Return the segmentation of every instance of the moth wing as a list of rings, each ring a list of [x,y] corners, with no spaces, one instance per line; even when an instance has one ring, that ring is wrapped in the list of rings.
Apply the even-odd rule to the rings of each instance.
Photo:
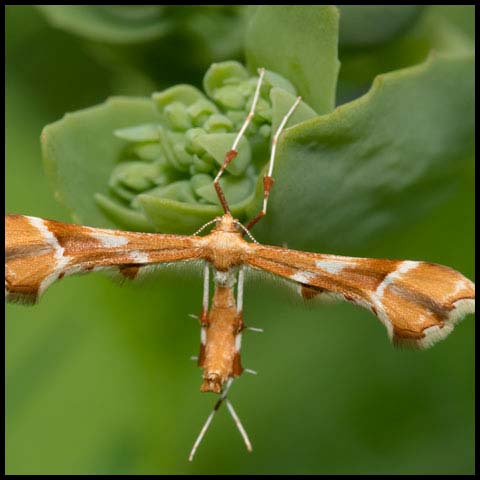
[[[296,251],[283,248],[258,245],[253,245],[246,262],[249,266],[275,274],[296,283],[300,294],[305,300],[320,299],[332,299],[345,300],[368,309],[378,317],[386,327],[390,338],[395,345],[417,348],[428,348],[448,335],[464,316],[475,311],[475,284],[460,273],[446,266],[427,262],[345,257]]]
[[[34,303],[53,282],[67,275],[99,270],[116,271],[124,278],[136,278],[141,270],[155,264],[191,260],[197,258],[201,250],[198,241],[200,237],[160,234],[139,233],[87,227],[38,218],[19,215],[5,215],[5,286],[6,300]]]

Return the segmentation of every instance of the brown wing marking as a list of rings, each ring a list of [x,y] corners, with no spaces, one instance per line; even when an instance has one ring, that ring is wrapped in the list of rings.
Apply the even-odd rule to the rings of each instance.
[[[342,299],[369,309],[383,322],[394,344],[419,348],[428,348],[448,335],[464,316],[475,311],[475,285],[460,273],[448,267],[426,262],[404,261],[347,257],[302,252],[276,247],[253,245],[246,261],[250,266],[270,272],[296,282],[299,286],[299,292],[304,299]]]
[[[11,301],[21,301],[27,303],[34,303],[50,284],[66,275],[91,271],[116,268],[126,278],[132,279],[137,276],[142,266],[197,258],[201,250],[198,243],[199,237],[157,234],[138,233],[87,227],[20,215],[5,215],[5,278],[6,300]]]

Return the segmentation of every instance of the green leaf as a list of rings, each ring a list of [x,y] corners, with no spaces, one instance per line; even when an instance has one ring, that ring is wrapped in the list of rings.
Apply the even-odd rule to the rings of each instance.
[[[300,103],[278,144],[274,174],[276,181],[267,217],[255,228],[262,240],[276,244],[286,241],[305,249],[351,248],[373,238],[377,232],[397,227],[423,213],[450,192],[461,161],[470,155],[472,132],[472,57],[463,53],[456,35],[444,35],[442,40],[453,55],[434,58],[417,67],[397,71],[378,77],[368,94],[321,117],[306,103]],[[57,125],[58,138],[45,138],[45,155],[58,170],[73,177],[57,189],[68,206],[99,223],[100,211],[115,220],[127,209],[134,209],[122,219],[122,226],[167,232],[190,233],[221,212],[208,179],[214,176],[248,110],[256,82],[237,61],[212,65],[205,78],[205,88],[218,103],[214,103],[194,87],[181,85],[156,94],[148,114],[135,119],[121,109],[106,115],[102,107],[91,117],[83,115],[91,109],[68,116]],[[229,166],[222,181],[233,212],[241,221],[256,214],[263,198],[262,175],[268,161],[268,139],[294,101],[296,88],[304,88],[322,62],[306,62],[303,31],[318,41],[327,31],[336,38],[336,11],[329,7],[307,9],[303,7],[260,7],[255,10],[250,27],[259,41],[249,46],[250,52],[258,48],[258,60],[268,50],[259,35],[269,16],[271,30],[264,28],[272,43],[282,50],[282,36],[290,35],[290,47],[270,63],[287,68],[290,62],[281,62],[297,51],[303,74],[293,67],[287,80],[268,69],[257,112],[240,145],[239,154]],[[117,169],[110,185],[116,197],[109,200],[105,171],[112,171],[119,161],[139,163]],[[115,138],[114,147],[105,157],[105,139],[114,132],[123,139]],[[337,65],[330,43],[326,42],[330,68]],[[176,174],[167,179],[159,165],[169,167]],[[66,120],[77,116],[87,125],[73,125]],[[85,207],[94,194],[99,208]],[[324,25],[312,24],[307,11],[313,19],[323,19]],[[285,26],[287,12],[292,16],[292,25]],[[65,166],[70,154],[75,156],[72,166]],[[288,30],[302,21],[305,29]],[[142,159],[157,166],[142,165]],[[86,164],[80,169],[81,157]]]
[[[126,6],[104,5],[43,5],[38,7],[52,24],[86,37],[101,41],[122,44],[136,42],[141,42],[162,36],[169,30],[170,22],[165,17],[165,6],[151,5]]]
[[[368,91],[375,76],[382,73],[414,65],[423,62],[432,50],[440,52],[460,54],[473,49],[469,37],[449,22],[447,18],[431,7],[427,7],[415,23],[402,35],[385,44],[378,44],[367,49],[342,49],[339,54],[342,63],[338,83],[338,97],[337,102],[340,104],[360,96]]]
[[[245,27],[246,7],[242,5],[192,5],[188,6],[168,5],[42,5],[37,7],[51,25],[68,33],[83,37],[87,41],[83,48],[100,64],[114,73],[117,81],[121,84],[131,81],[140,72],[154,81],[158,88],[182,81],[198,81],[199,77],[212,62],[235,58],[241,55]],[[146,90],[133,90],[142,94]]]
[[[217,113],[219,109],[198,90],[186,85],[181,85],[153,95],[153,101],[146,99],[113,98],[99,106],[68,114],[61,120],[46,127],[42,134],[42,145],[46,168],[53,182],[57,199],[69,209],[77,222],[92,225],[118,226],[132,230],[192,233],[204,223],[204,219],[221,213],[210,175],[197,174],[217,172],[237,133],[229,133],[234,126],[228,117]],[[237,158],[228,167],[221,181],[232,210],[239,218],[245,219],[245,208],[253,202],[255,167],[251,164],[252,150],[246,137],[239,142]],[[174,131],[163,125],[162,121],[178,129],[179,121],[206,117],[205,126],[211,130],[229,129],[229,132],[208,133],[202,128],[191,128],[186,131]],[[268,145],[269,124],[262,124],[261,129],[253,132],[253,147],[260,151],[263,144]],[[205,185],[204,178],[210,178],[209,186]],[[176,216],[181,211],[185,216]],[[274,77],[282,84],[280,77]]]
[[[237,134],[235,133],[221,133],[217,134],[209,134],[199,135],[196,142],[216,161],[219,166],[223,164],[226,154],[230,149]],[[244,138],[242,138],[237,149],[238,153],[234,160],[225,169],[233,175],[242,175],[249,164],[251,160],[251,152],[249,142]]]
[[[307,121],[288,129],[280,139],[274,175],[276,179],[268,214],[252,232],[263,242],[278,244],[285,241],[293,248],[346,253],[387,230],[413,221],[452,192],[462,169],[462,162],[471,156],[474,124],[474,55],[458,57],[437,55],[418,66],[378,76],[368,94],[338,108],[330,114]],[[252,215],[257,211],[253,209],[248,212]]]
[[[93,197],[101,212],[104,212],[103,220],[100,225],[109,225],[113,222],[112,226],[127,230],[146,232],[153,231],[154,229],[151,223],[143,212],[133,210],[125,206],[106,195],[101,193],[95,193]],[[82,212],[81,216],[73,212],[72,215],[79,223],[94,225],[94,220],[90,220],[91,217]],[[86,218],[81,222],[80,218]]]
[[[247,177],[237,177],[229,176],[224,178],[220,178],[219,183],[224,191],[229,204],[235,205],[249,196],[253,190],[253,180]],[[198,186],[196,190],[197,195],[198,195],[211,203],[216,203],[220,205],[218,197],[214,187],[211,177],[209,183],[205,182],[203,186]]]
[[[294,103],[296,99],[296,96],[286,91],[279,88],[272,88],[270,95],[272,103],[272,109],[273,113],[272,126],[271,128],[273,132],[276,132],[282,120]],[[287,128],[315,117],[318,115],[304,102],[302,100],[289,119],[284,128]]]
[[[166,106],[173,102],[179,102],[189,106],[197,101],[205,98],[205,95],[198,89],[190,85],[180,84],[164,90],[161,92],[156,92],[152,94],[152,98],[160,112],[162,112]]]
[[[159,140],[159,134],[157,126],[154,124],[146,124],[137,126],[117,129],[113,132],[115,136],[121,139],[134,142],[149,141],[155,141]]]
[[[416,22],[424,7],[420,5],[337,5],[340,13],[340,27],[339,46],[342,48],[359,48],[370,47],[390,41],[403,33]]]
[[[202,219],[218,211],[219,201],[213,186],[213,179],[237,136],[239,125],[243,123],[253,98],[258,77],[248,75],[248,71],[238,62],[226,62],[212,65],[205,77],[206,89],[219,103],[212,102],[200,90],[188,85],[179,85],[153,94],[148,117],[137,123],[129,110],[138,104],[132,99],[130,104],[123,103],[114,111],[109,104],[68,115],[62,120],[46,128],[43,140],[45,157],[53,172],[60,198],[73,209],[82,213],[82,217],[90,224],[98,220],[98,212],[84,209],[82,203],[75,204],[75,199],[81,195],[94,197],[99,210],[124,228],[174,232],[196,230],[204,223]],[[220,182],[231,209],[242,220],[246,218],[245,209],[252,204],[259,172],[267,160],[272,121],[277,123],[295,101],[295,90],[289,81],[268,70],[258,103],[258,109],[236,148],[238,154],[227,167]],[[289,123],[302,121],[316,115],[308,106],[302,105]],[[102,171],[110,167],[112,171],[107,183],[109,188],[99,187],[98,182],[104,175],[97,176],[96,167],[101,164]],[[219,101],[219,93],[222,99],[241,97],[241,111],[230,110],[231,102]],[[89,161],[79,170],[78,165],[82,156],[96,161]],[[116,138],[106,155],[104,149],[111,142],[110,135]],[[89,187],[80,192],[78,187],[84,181]],[[186,216],[172,220],[179,211],[185,212]],[[67,165],[73,152],[75,156],[71,165]],[[61,182],[71,175],[65,186]],[[77,145],[79,139],[83,139],[83,145]],[[125,125],[131,118],[133,124]],[[59,170],[65,176],[56,175]],[[154,211],[162,207],[163,212]],[[189,207],[179,205],[185,202]]]
[[[435,5],[430,8],[451,22],[473,40],[475,39],[475,5]]]
[[[220,206],[208,205],[204,205],[196,203],[187,203],[150,195],[142,194],[137,197],[137,201],[141,204],[143,210],[151,222],[156,225],[156,230],[167,233],[191,234],[203,225],[214,218],[223,214],[223,211]],[[238,218],[242,217],[246,206],[252,203],[253,198],[251,195],[241,202],[231,206],[231,211],[234,216]]]
[[[277,72],[292,82],[305,101],[309,105],[320,115],[329,112],[334,108],[336,83],[339,66],[337,55],[338,31],[338,11],[333,6],[259,6],[252,15],[248,26],[245,45],[248,65],[253,70],[262,67]]]
[[[150,197],[157,197],[167,199],[169,199],[192,204],[196,202],[195,196],[189,180],[181,180],[176,182],[175,182],[149,190],[142,194],[142,195]],[[133,201],[134,205],[141,204],[138,199],[142,196],[140,195]]]
[[[203,81],[203,86],[206,93],[210,98],[214,98],[217,90],[225,85],[225,83],[232,85],[233,84],[237,84],[249,78],[248,72],[243,65],[238,62],[231,61],[227,61],[220,64],[212,64],[205,74]]]
[[[118,208],[116,211],[115,222],[109,221],[92,199],[96,193],[101,194],[103,208],[112,205],[104,200],[108,192],[108,185],[110,176],[126,143],[125,141],[114,136],[113,132],[138,124],[149,124],[159,119],[150,99],[115,97],[98,106],[89,108],[65,115],[62,119],[45,127],[42,133],[42,150],[46,170],[52,181],[56,197],[70,212],[77,222],[95,226],[114,226],[118,219]],[[135,213],[133,224],[130,228],[153,229],[146,218],[140,213]],[[120,223],[125,226],[126,220]]]
[[[134,161],[135,162],[123,162],[116,167],[111,175],[109,184],[111,188],[121,188],[126,190],[129,194],[126,198],[133,198],[134,194],[134,191],[143,191],[155,185],[155,178],[161,175],[162,171],[160,164]]]

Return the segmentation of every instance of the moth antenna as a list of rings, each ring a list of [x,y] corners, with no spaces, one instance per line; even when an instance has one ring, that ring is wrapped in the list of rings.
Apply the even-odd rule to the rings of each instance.
[[[244,232],[254,243],[259,244],[259,243],[253,236],[247,228],[240,222],[236,220],[234,220],[234,223],[241,228]]]
[[[250,452],[252,452],[252,446],[247,433],[241,422],[230,401],[227,399],[226,401],[227,407],[231,415],[234,420],[237,427],[243,439],[247,449]]]
[[[260,93],[260,89],[265,72],[264,68],[258,69],[259,77],[250,110],[243,124],[233,142],[231,149],[226,153],[224,161],[213,182],[215,189],[225,213],[231,213],[223,191],[219,183],[220,177],[229,164],[238,154],[237,147],[245,131],[253,118]]]
[[[194,231],[193,236],[195,236],[202,232],[205,228],[214,223],[218,220],[214,219],[205,224],[201,227],[195,232]]]
[[[198,361],[198,356],[190,356],[190,360],[193,361]]]
[[[254,375],[258,375],[258,372],[254,370],[246,368],[243,370],[247,373]]]
[[[188,317],[198,320],[199,318],[199,316],[195,314],[191,313],[187,315],[190,316]]]
[[[207,430],[213,419],[215,414],[218,410],[225,399],[226,399],[228,391],[232,385],[233,379],[230,378],[227,382],[220,397],[215,404],[213,409],[203,426],[193,446],[189,456],[189,461],[191,462]]]
[[[272,176],[277,142],[279,137],[283,130],[287,122],[302,99],[299,95],[282,120],[277,130],[274,135],[272,140],[271,153],[269,163],[268,174],[263,177],[264,191],[264,197],[262,210],[247,224],[246,228],[249,230],[266,214],[269,195],[274,183],[274,180]]]

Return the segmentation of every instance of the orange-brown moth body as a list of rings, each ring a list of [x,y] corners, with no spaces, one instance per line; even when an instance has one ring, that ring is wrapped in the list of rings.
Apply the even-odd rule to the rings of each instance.
[[[219,393],[228,378],[238,377],[243,371],[240,358],[240,341],[243,324],[241,312],[238,313],[232,287],[216,284],[212,302],[212,306],[207,316],[206,322],[201,323],[202,335],[198,364],[204,371],[201,391]]]

